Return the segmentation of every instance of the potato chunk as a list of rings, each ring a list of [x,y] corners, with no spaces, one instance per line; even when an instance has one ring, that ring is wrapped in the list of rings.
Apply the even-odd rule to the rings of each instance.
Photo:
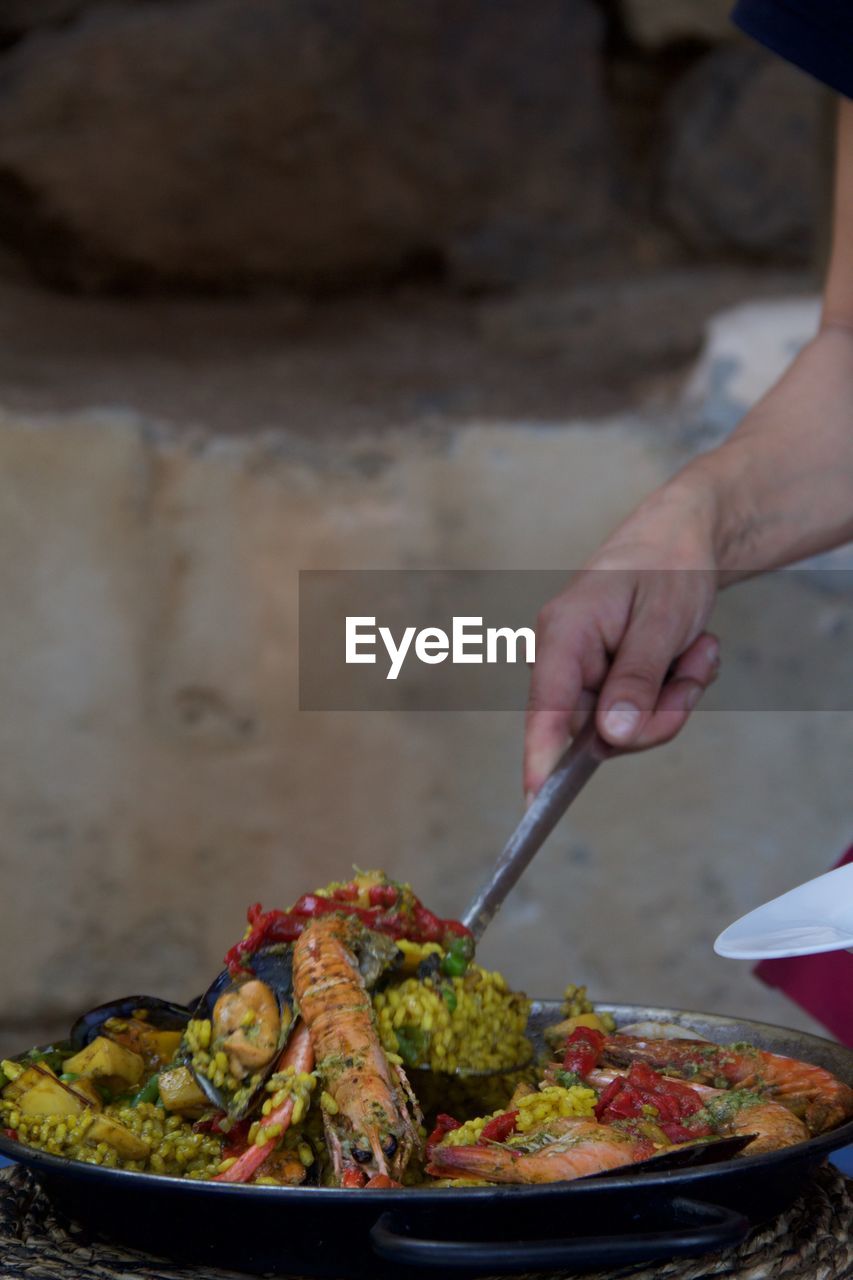
[[[81,1077],[79,1079],[69,1082],[67,1086],[71,1090],[94,1110],[100,1112],[103,1108],[103,1101],[93,1082],[87,1078]]]
[[[87,1108],[81,1098],[50,1079],[45,1078],[21,1095],[17,1101],[18,1108],[23,1115],[79,1115]]]
[[[18,1068],[19,1073],[2,1089],[2,1098],[7,1101],[15,1101],[32,1088],[43,1080],[46,1076],[55,1079],[57,1074],[49,1067],[43,1065],[38,1070],[34,1065],[22,1069]],[[17,1068],[19,1064],[11,1064]]]
[[[167,1111],[185,1114],[199,1114],[209,1103],[188,1067],[183,1066],[161,1072],[159,1076],[159,1091],[162,1104]]]
[[[594,1013],[587,1013],[572,1016],[545,1029],[545,1038],[550,1045],[558,1045],[567,1040],[574,1030],[580,1027],[584,1027],[601,1031],[606,1033],[607,1029],[599,1016]]]
[[[64,1071],[100,1080],[110,1089],[118,1091],[137,1085],[143,1074],[145,1065],[142,1056],[105,1037],[99,1036],[77,1054],[65,1061]]]
[[[83,1097],[63,1085],[55,1078],[45,1074],[30,1088],[25,1091],[17,1100],[17,1106],[23,1115],[80,1115],[88,1107]]]
[[[150,1144],[137,1136],[122,1124],[108,1116],[100,1115],[93,1121],[86,1134],[86,1141],[96,1145],[101,1142],[106,1142],[116,1150],[123,1158],[131,1160],[144,1160],[150,1152]]]

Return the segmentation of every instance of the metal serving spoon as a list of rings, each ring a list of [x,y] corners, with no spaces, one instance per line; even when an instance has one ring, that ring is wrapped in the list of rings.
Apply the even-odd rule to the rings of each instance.
[[[485,930],[524,871],[570,805],[603,761],[617,754],[617,750],[605,742],[595,729],[595,711],[565,751],[535,797],[505,846],[490,876],[470,904],[461,921],[471,930],[476,941],[480,940]]]

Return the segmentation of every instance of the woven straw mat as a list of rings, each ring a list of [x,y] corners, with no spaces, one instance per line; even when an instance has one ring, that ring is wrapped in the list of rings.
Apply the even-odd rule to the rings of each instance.
[[[849,1280],[853,1275],[853,1183],[827,1167],[819,1172],[809,1192],[785,1213],[752,1234],[739,1248],[694,1259],[623,1268],[598,1275],[589,1280],[712,1280]],[[115,1245],[90,1239],[81,1228],[65,1224],[55,1216],[49,1201],[26,1170],[13,1167],[0,1171],[0,1280],[200,1280],[235,1280],[236,1272],[194,1268],[175,1264]],[[549,1272],[546,1280],[564,1280],[565,1273]]]

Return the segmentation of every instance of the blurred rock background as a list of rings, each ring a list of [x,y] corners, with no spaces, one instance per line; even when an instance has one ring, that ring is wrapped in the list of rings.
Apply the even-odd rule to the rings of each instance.
[[[216,969],[251,900],[280,905],[359,863],[409,879],[436,910],[460,912],[520,813],[521,717],[507,714],[298,713],[297,576],[299,568],[573,568],[636,501],[693,450],[719,439],[812,331],[827,216],[831,118],[823,91],[729,29],[726,0],[542,0],[534,9],[508,0],[285,0],[6,0],[0,7],[0,853],[0,938],[10,979],[0,993],[0,1050],[56,1033],[81,1008],[133,989],[186,998]],[[714,935],[742,911],[829,866],[853,830],[848,794],[853,725],[829,662],[812,711],[704,711],[674,747],[607,767],[533,867],[484,946],[484,957],[536,994],[557,994],[568,980],[588,982],[594,996],[738,1012],[806,1026],[780,998],[710,951]],[[815,644],[849,646],[849,600],[793,579],[768,594],[739,588],[720,605],[731,644],[720,689],[747,689],[770,621],[784,651],[779,690],[805,677]],[[684,391],[712,316],[721,312],[698,370]]]

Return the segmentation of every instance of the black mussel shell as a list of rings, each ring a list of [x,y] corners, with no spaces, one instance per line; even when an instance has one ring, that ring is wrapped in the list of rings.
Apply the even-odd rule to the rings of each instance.
[[[292,946],[288,944],[276,944],[260,949],[245,960],[246,976],[234,978],[227,970],[221,972],[206,991],[193,1005],[193,1018],[212,1018],[215,1003],[225,991],[238,988],[245,980],[254,977],[265,983],[275,995],[282,1023],[282,1029],[277,1049],[252,1093],[238,1105],[202,1073],[193,1068],[188,1050],[183,1058],[191,1068],[198,1084],[212,1104],[235,1120],[245,1117],[255,1104],[266,1080],[272,1072],[288,1037],[293,1018]]]
[[[292,948],[290,944],[278,944],[260,949],[245,960],[246,975],[233,977],[227,969],[220,972],[202,996],[193,1002],[193,1016],[200,1018],[211,1018],[216,1002],[225,991],[239,987],[241,983],[253,977],[262,981],[271,989],[276,997],[280,1012],[286,1007],[292,1013],[293,989],[292,962]]]
[[[103,1024],[110,1018],[130,1019],[137,1010],[145,1009],[148,1023],[161,1030],[183,1030],[192,1015],[194,1005],[185,1006],[156,997],[141,995],[133,995],[114,1000],[99,1006],[80,1016],[73,1025],[69,1034],[69,1040],[75,1051],[81,1050],[100,1034]]]
[[[419,963],[416,973],[417,979],[422,982],[429,980],[436,982],[441,980],[442,972],[441,968],[442,958],[439,954],[432,952]]]

